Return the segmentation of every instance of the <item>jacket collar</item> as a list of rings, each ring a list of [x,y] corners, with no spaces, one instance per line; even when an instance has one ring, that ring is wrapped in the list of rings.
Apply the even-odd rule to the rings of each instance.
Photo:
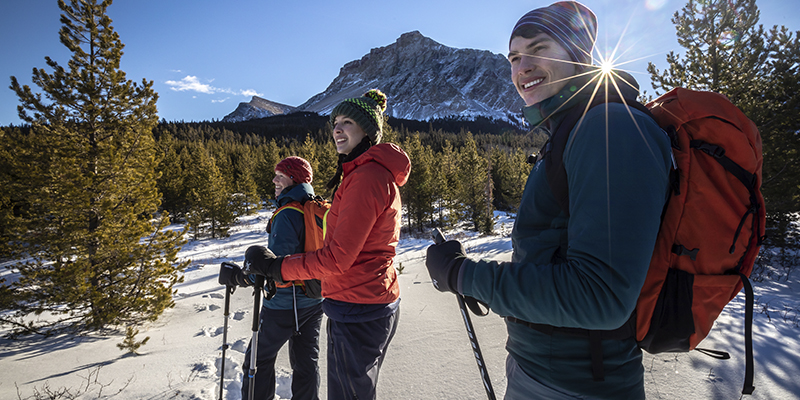
[[[612,71],[611,75],[615,80],[615,84],[603,77],[599,67],[593,66],[586,69],[572,79],[555,95],[536,104],[524,107],[523,112],[525,119],[535,128],[544,127],[550,129],[558,124],[564,117],[569,109],[579,104],[585,104],[595,96],[600,96],[606,93],[616,93],[621,92],[621,97],[628,99],[636,99],[639,94],[638,84],[630,74],[617,70]]]
[[[276,200],[279,208],[280,207],[293,201],[301,202],[308,198],[313,198],[314,194],[314,189],[309,183],[301,183],[285,188],[277,198]]]

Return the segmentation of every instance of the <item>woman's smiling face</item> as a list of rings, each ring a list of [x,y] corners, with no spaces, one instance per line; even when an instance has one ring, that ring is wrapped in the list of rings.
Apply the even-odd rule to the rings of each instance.
[[[335,117],[333,128],[333,137],[338,154],[348,154],[361,142],[363,138],[367,136],[363,130],[354,120],[343,115],[339,115]]]

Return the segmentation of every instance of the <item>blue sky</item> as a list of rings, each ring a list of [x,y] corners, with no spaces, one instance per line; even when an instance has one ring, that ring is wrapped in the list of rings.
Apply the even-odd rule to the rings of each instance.
[[[195,121],[220,119],[254,95],[292,106],[300,105],[314,95],[325,90],[345,63],[361,58],[372,49],[394,43],[402,33],[417,30],[435,41],[454,48],[473,48],[506,55],[509,32],[518,18],[531,9],[548,5],[553,1],[481,0],[438,1],[434,0],[377,1],[239,0],[117,0],[107,11],[125,46],[121,67],[132,81],[152,80],[159,95],[159,116],[169,121]],[[23,84],[29,84],[33,67],[47,69],[44,56],[49,56],[65,67],[71,54],[58,40],[60,11],[55,0],[0,0],[0,126],[21,123],[16,111],[18,99],[8,87],[13,75]],[[668,51],[681,52],[670,17],[685,4],[686,0],[583,0],[599,16],[598,50],[605,53],[618,45],[625,50],[621,60],[635,61],[624,65],[648,92],[653,94],[646,68],[648,60],[663,69]],[[783,25],[794,31],[800,30],[799,0],[758,0],[764,26]]]

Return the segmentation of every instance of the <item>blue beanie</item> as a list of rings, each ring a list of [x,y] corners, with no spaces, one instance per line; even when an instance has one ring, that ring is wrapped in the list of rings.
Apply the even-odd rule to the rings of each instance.
[[[544,32],[559,42],[569,53],[573,61],[584,64],[592,64],[592,51],[597,35],[597,20],[595,14],[587,7],[580,3],[572,1],[561,1],[545,7],[536,9],[529,12],[519,19],[512,32],[511,39],[519,35],[518,30],[528,28]]]

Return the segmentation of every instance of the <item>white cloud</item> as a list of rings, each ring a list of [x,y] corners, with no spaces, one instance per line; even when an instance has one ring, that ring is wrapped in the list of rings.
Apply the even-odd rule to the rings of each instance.
[[[207,94],[223,93],[240,96],[245,96],[249,97],[254,96],[261,96],[261,94],[252,89],[240,90],[235,90],[218,88],[206,83],[203,83],[195,76],[188,75],[179,81],[169,80],[165,82],[173,91],[192,91]],[[224,102],[228,98],[221,100],[212,100],[212,102]],[[214,81],[212,79],[209,83]]]
[[[212,94],[219,90],[207,84],[201,83],[197,77],[193,76],[187,76],[179,81],[175,81],[169,80],[165,82],[167,85],[171,86],[171,89],[177,91],[194,91],[207,94]]]
[[[229,99],[229,97],[225,97],[227,98],[219,99],[215,99],[217,100],[212,99],[211,102],[214,103],[222,103]]]

